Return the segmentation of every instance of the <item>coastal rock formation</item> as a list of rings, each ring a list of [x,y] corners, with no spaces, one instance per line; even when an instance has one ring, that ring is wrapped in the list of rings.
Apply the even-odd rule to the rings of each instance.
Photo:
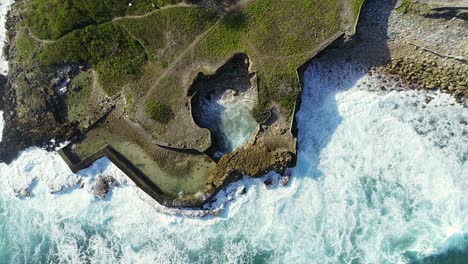
[[[173,1],[156,6],[136,1],[130,5],[111,0],[97,6],[95,2],[74,1],[71,5],[61,1],[27,1],[17,0],[9,16],[7,53],[10,66],[8,81],[3,95],[5,118],[4,140],[0,144],[0,161],[11,162],[19,151],[30,146],[41,146],[53,151],[56,145],[49,142],[52,137],[57,144],[70,140],[69,145],[59,152],[74,172],[84,168],[103,156],[107,156],[147,193],[164,205],[199,207],[213,196],[225,184],[244,174],[257,177],[271,170],[282,172],[296,162],[296,133],[294,117],[301,88],[298,68],[344,33],[352,34],[362,0],[317,2],[291,0],[273,1],[256,0],[244,1]],[[233,91],[232,97],[246,89],[252,102],[249,116],[258,127],[250,128],[241,146],[229,147],[220,151],[218,137],[224,131],[198,123],[193,117],[197,114],[197,98],[204,97],[214,89],[221,89],[226,93]],[[95,192],[98,197],[104,197],[113,181],[106,179],[98,179]],[[230,63],[237,58],[244,67],[241,75],[236,74]],[[65,13],[79,14],[71,20],[61,19],[58,15]]]
[[[100,175],[98,176],[97,176],[91,189],[93,194],[98,198],[102,200],[106,197],[108,193],[111,189],[112,188],[120,185],[120,184],[116,179],[111,176],[107,175]]]

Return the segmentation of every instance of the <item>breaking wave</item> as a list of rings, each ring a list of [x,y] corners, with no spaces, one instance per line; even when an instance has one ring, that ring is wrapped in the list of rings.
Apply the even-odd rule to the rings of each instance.
[[[468,222],[468,141],[468,111],[446,94],[427,94],[415,91],[380,93],[363,90],[361,84],[384,85],[353,64],[336,65],[316,62],[306,72],[302,107],[297,116],[299,128],[299,159],[289,186],[269,188],[259,179],[244,179],[235,184],[246,186],[246,194],[236,196],[220,217],[198,219],[160,214],[139,196],[143,195],[108,159],[102,159],[86,170],[74,175],[57,154],[34,148],[25,151],[10,165],[0,164],[0,263],[52,262],[57,263],[188,263],[388,263],[460,261],[467,258]],[[95,198],[84,185],[102,174],[115,176],[122,184],[103,200]],[[30,196],[19,199],[14,195],[22,190],[29,192]],[[4,123],[0,117],[0,130]]]
[[[301,110],[298,114],[299,132],[299,160],[289,187],[269,189],[259,180],[244,180],[239,183],[247,186],[247,193],[236,198],[219,218],[195,219],[166,215],[155,212],[149,204],[140,199],[136,187],[130,184],[114,189],[111,196],[101,202],[84,189],[77,188],[51,195],[50,187],[55,181],[76,182],[75,176],[86,180],[104,172],[124,179],[120,171],[105,159],[74,176],[56,154],[37,149],[28,149],[11,165],[0,164],[0,225],[0,258],[14,262],[30,259],[58,262],[130,262],[183,263],[194,261],[205,263],[273,262],[282,263],[398,263],[419,261],[450,250],[466,256],[468,170],[466,161],[468,150],[467,126],[468,112],[446,94],[432,94],[433,99],[426,104],[428,94],[412,91],[380,94],[368,92],[357,88],[361,82],[378,82],[349,65],[334,66],[315,64],[306,72],[306,86]],[[13,196],[12,188],[24,182],[26,187],[33,178],[37,179],[30,198],[18,199]],[[335,67],[333,76],[323,74],[323,68]]]

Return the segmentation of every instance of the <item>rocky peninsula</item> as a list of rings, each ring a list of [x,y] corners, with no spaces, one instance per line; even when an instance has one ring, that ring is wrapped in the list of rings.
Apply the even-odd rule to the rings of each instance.
[[[294,117],[301,91],[299,67],[341,36],[353,34],[362,0],[344,1],[252,1],[234,0],[152,1],[146,0],[124,1],[20,1],[15,3],[8,17],[8,44],[3,52],[11,64],[7,80],[2,87],[2,98],[5,122],[4,135],[0,148],[0,161],[10,163],[19,151],[34,145],[53,150],[65,141],[69,144],[60,150],[61,155],[73,171],[81,170],[102,156],[108,157],[143,190],[163,205],[170,206],[199,207],[212,197],[223,185],[243,175],[260,176],[271,170],[281,173],[295,164],[296,136]],[[220,143],[220,130],[217,124],[205,125],[199,122],[206,112],[200,110],[200,102],[215,96],[247,96],[253,103],[245,118],[253,120],[256,127],[240,146]]]
[[[40,1],[17,1],[9,15],[8,26],[9,42],[4,52],[10,62],[10,71],[1,92],[5,119],[4,139],[0,144],[0,161],[9,162],[22,150],[30,146],[41,146],[53,151],[60,143],[69,142],[68,146],[60,150],[61,155],[73,171],[81,170],[105,155],[124,172],[144,191],[161,204],[171,207],[201,207],[226,184],[244,175],[259,177],[272,170],[282,173],[296,162],[296,136],[295,113],[300,105],[302,73],[305,64],[319,53],[362,65],[373,74],[387,76],[414,89],[437,89],[454,95],[463,104],[467,104],[467,63],[466,13],[463,7],[442,5],[437,1],[392,1],[383,4],[378,1],[367,1],[365,5],[374,5],[381,10],[378,18],[360,17],[357,36],[353,37],[363,0],[295,1],[237,0],[203,1],[115,1],[107,0],[96,6],[93,1],[77,1],[72,5]],[[222,123],[204,116],[209,113],[202,105],[227,97],[248,98],[253,102],[246,118],[254,121],[255,127],[241,145],[226,144]],[[443,34],[460,34],[461,43],[445,42]],[[424,28],[423,32],[409,31],[408,20]],[[102,180],[102,189],[107,189],[112,179]],[[61,16],[64,12],[71,15],[66,20]],[[44,17],[46,11],[57,16]],[[376,91],[386,93],[387,87]]]

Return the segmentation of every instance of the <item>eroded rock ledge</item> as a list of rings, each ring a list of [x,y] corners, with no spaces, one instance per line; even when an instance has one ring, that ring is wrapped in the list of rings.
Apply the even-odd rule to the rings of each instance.
[[[59,152],[74,172],[87,167],[98,158],[106,156],[134,181],[140,188],[160,203],[167,206],[199,207],[206,202],[224,185],[244,174],[256,177],[272,170],[283,172],[286,168],[294,165],[296,158],[296,146],[294,112],[299,107],[296,101],[301,91],[297,68],[341,36],[356,19],[357,14],[352,12],[349,2],[336,1],[316,3],[317,7],[295,0],[271,1],[266,12],[258,12],[263,1],[225,1],[212,12],[203,8],[213,6],[211,1],[197,1],[200,5],[177,4],[145,13],[124,9],[119,17],[105,17],[103,24],[79,25],[72,30],[51,35],[28,23],[34,13],[26,16],[29,2],[18,0],[9,16],[9,44],[7,50],[10,67],[9,79],[4,96],[5,121],[4,140],[0,149],[0,161],[10,162],[20,150],[30,146],[46,146],[49,150],[55,147],[49,140],[54,137],[55,142],[71,141],[70,145]],[[197,126],[192,117],[193,82],[201,72],[208,80],[229,69],[228,64],[240,52],[244,52],[247,67],[248,83],[258,97],[253,111],[259,123],[249,142],[215,160],[209,150],[213,145],[210,129]],[[75,51],[76,39],[90,39],[91,43],[101,43],[98,35],[89,32],[115,33],[122,37],[115,49],[117,53],[109,58],[106,52],[100,53],[98,59],[85,60],[89,54],[81,54],[79,59],[62,47]],[[116,72],[127,74],[126,69],[118,68],[112,58],[127,58],[126,45],[132,47],[132,56],[141,67],[126,79],[117,73],[116,82],[110,76]],[[290,27],[263,21],[264,15],[277,20],[288,15]],[[328,15],[327,24],[316,14],[317,9]],[[265,26],[273,26],[267,35],[259,33]],[[203,86],[195,89],[200,96],[209,88]],[[64,79],[65,87],[57,88],[57,78]],[[300,36],[300,40],[287,39],[289,35]],[[174,23],[174,16],[181,18],[181,24]],[[155,106],[154,111],[146,111],[149,105]]]

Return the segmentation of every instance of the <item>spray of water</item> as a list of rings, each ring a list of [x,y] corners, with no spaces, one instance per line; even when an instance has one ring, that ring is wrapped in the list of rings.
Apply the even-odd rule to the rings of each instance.
[[[221,217],[197,219],[160,214],[145,200],[140,199],[141,192],[107,159],[98,160],[92,167],[77,174],[72,174],[57,154],[34,148],[25,151],[10,165],[0,164],[0,263],[46,262],[61,263],[188,263],[398,263],[423,261],[446,253],[463,258],[467,256],[468,208],[468,143],[467,130],[468,112],[447,95],[434,93],[432,102],[426,103],[426,94],[414,91],[379,94],[358,88],[364,81],[373,85],[393,85],[389,82],[383,84],[352,64],[337,65],[317,62],[306,71],[302,108],[297,116],[299,128],[299,159],[288,187],[268,189],[259,179],[244,179],[236,184],[245,185],[248,191],[230,203]],[[80,183],[89,181],[100,174],[111,174],[124,184],[103,200],[98,200],[85,188],[80,188]],[[28,188],[32,196],[20,199],[15,197],[15,191]],[[0,117],[0,129],[4,123]]]

